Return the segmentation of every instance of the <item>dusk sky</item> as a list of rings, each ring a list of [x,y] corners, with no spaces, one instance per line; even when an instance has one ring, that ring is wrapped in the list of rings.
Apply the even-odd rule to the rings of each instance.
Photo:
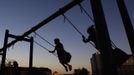
[[[0,48],[2,48],[3,47],[5,31],[7,29],[9,29],[9,33],[16,35],[22,35],[22,34],[30,29],[37,24],[45,19],[65,5],[74,0],[0,0],[0,35],[1,33],[0,40]],[[87,43],[87,44],[83,43],[81,35],[66,21],[64,23],[64,17],[61,15],[44,26],[36,31],[39,34],[47,40],[54,45],[54,41],[53,43],[54,38],[60,38],[60,39],[64,46],[65,50],[71,53],[72,57],[70,64],[73,66],[73,69],[83,68],[84,67],[88,69],[90,72],[91,68],[90,63],[90,59],[95,52],[97,52],[97,51],[91,44]],[[122,50],[128,54],[132,54],[128,43],[120,14],[117,5],[116,0],[101,0],[102,2],[103,7],[105,15],[107,25],[111,40],[115,43],[117,47],[121,48]],[[58,59],[52,54],[35,44],[34,45],[34,57],[33,66],[36,67],[47,67],[51,69],[53,70],[51,71],[57,71],[61,73],[66,73],[63,66],[60,64]],[[7,59],[10,60],[14,60],[18,61],[20,67],[21,66],[26,67],[28,66],[29,54],[29,47],[30,47],[28,42],[24,42],[20,41],[22,42],[18,42],[13,46],[8,49],[7,55]],[[88,35],[86,31],[88,27],[94,24],[85,14],[85,12],[81,13],[79,6],[76,6],[71,9],[65,13],[65,14],[80,31],[87,37]],[[133,26],[134,24],[134,0],[124,0],[126,4]],[[41,39],[33,33],[29,36],[33,36],[35,41],[39,42],[39,43],[50,50],[52,50],[55,48],[50,45]],[[92,12],[90,2],[90,0],[83,0],[82,5],[90,15],[93,19]],[[70,72],[68,73],[73,73],[73,70]],[[9,39],[9,41],[13,40],[14,39]]]

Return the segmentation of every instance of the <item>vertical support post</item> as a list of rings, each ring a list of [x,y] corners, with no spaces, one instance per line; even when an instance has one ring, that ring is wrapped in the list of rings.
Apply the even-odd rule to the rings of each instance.
[[[33,40],[34,42],[33,37],[31,37],[30,40],[30,50],[29,63],[29,74],[31,75],[32,68],[33,64]]]
[[[133,56],[134,56],[134,30],[129,16],[127,9],[125,5],[124,0],[116,0],[118,5],[119,10],[123,21],[124,26],[127,36],[129,43]]]
[[[112,50],[111,43],[108,31],[107,26],[105,19],[103,10],[101,2],[101,0],[89,0],[91,1],[91,5],[94,18],[95,22],[95,24],[97,32],[97,37],[99,45],[101,55],[102,65],[102,73],[99,75],[117,75],[117,71],[114,65],[114,64],[112,56]]]
[[[5,75],[5,67],[6,55],[7,49],[8,37],[9,32],[10,31],[6,30],[4,42],[3,52],[2,56],[1,69],[1,74],[4,75]]]

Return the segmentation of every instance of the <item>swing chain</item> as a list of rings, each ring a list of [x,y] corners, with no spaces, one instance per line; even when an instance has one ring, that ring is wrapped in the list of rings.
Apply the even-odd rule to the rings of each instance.
[[[54,47],[56,47],[48,41],[39,34],[36,32],[35,31],[35,35],[36,35],[40,38],[46,42],[50,45]]]
[[[45,50],[49,52],[50,50],[42,45],[36,41],[34,40],[33,42],[44,49]],[[57,57],[57,55],[53,53],[53,55]],[[29,36],[26,37],[31,38]]]
[[[64,14],[62,14],[64,18],[64,20],[67,20],[74,29],[82,36],[85,36],[77,29],[79,28],[75,28],[77,27],[67,18]],[[96,48],[95,45],[90,42],[89,43],[95,48]]]
[[[72,25],[75,30],[82,36],[83,35],[78,29],[67,17],[68,16],[66,16],[63,14],[62,14],[65,20],[67,20],[70,24],[71,25]]]
[[[83,12],[88,16],[90,20],[94,23],[94,19],[90,16],[83,6],[80,4],[78,4],[80,8],[81,12]]]

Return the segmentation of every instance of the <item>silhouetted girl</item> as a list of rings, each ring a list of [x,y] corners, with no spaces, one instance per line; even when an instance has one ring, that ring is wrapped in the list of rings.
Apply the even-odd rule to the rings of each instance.
[[[96,49],[100,50],[99,49],[97,41],[96,30],[96,29],[94,25],[90,26],[87,30],[88,35],[89,34],[88,38],[85,38],[84,34],[82,37],[83,39],[84,44],[85,43],[92,41],[95,45]]]
[[[57,37],[55,40],[54,38],[54,43],[56,44],[55,49],[52,51],[48,51],[51,53],[55,53],[53,52],[57,51],[59,61],[64,67],[67,72],[69,68],[70,72],[72,70],[72,66],[68,64],[70,61],[71,57],[70,53],[66,52],[64,49],[63,45]]]

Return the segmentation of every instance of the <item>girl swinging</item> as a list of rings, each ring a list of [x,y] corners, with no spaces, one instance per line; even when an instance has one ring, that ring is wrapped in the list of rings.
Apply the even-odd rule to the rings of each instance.
[[[55,49],[52,51],[48,51],[51,53],[55,53],[53,52],[57,51],[58,58],[60,63],[64,66],[65,69],[68,73],[68,68],[70,72],[72,70],[72,66],[69,64],[68,64],[70,61],[71,57],[70,53],[65,51],[63,45],[57,37],[55,40],[54,38],[54,43],[56,44]]]

